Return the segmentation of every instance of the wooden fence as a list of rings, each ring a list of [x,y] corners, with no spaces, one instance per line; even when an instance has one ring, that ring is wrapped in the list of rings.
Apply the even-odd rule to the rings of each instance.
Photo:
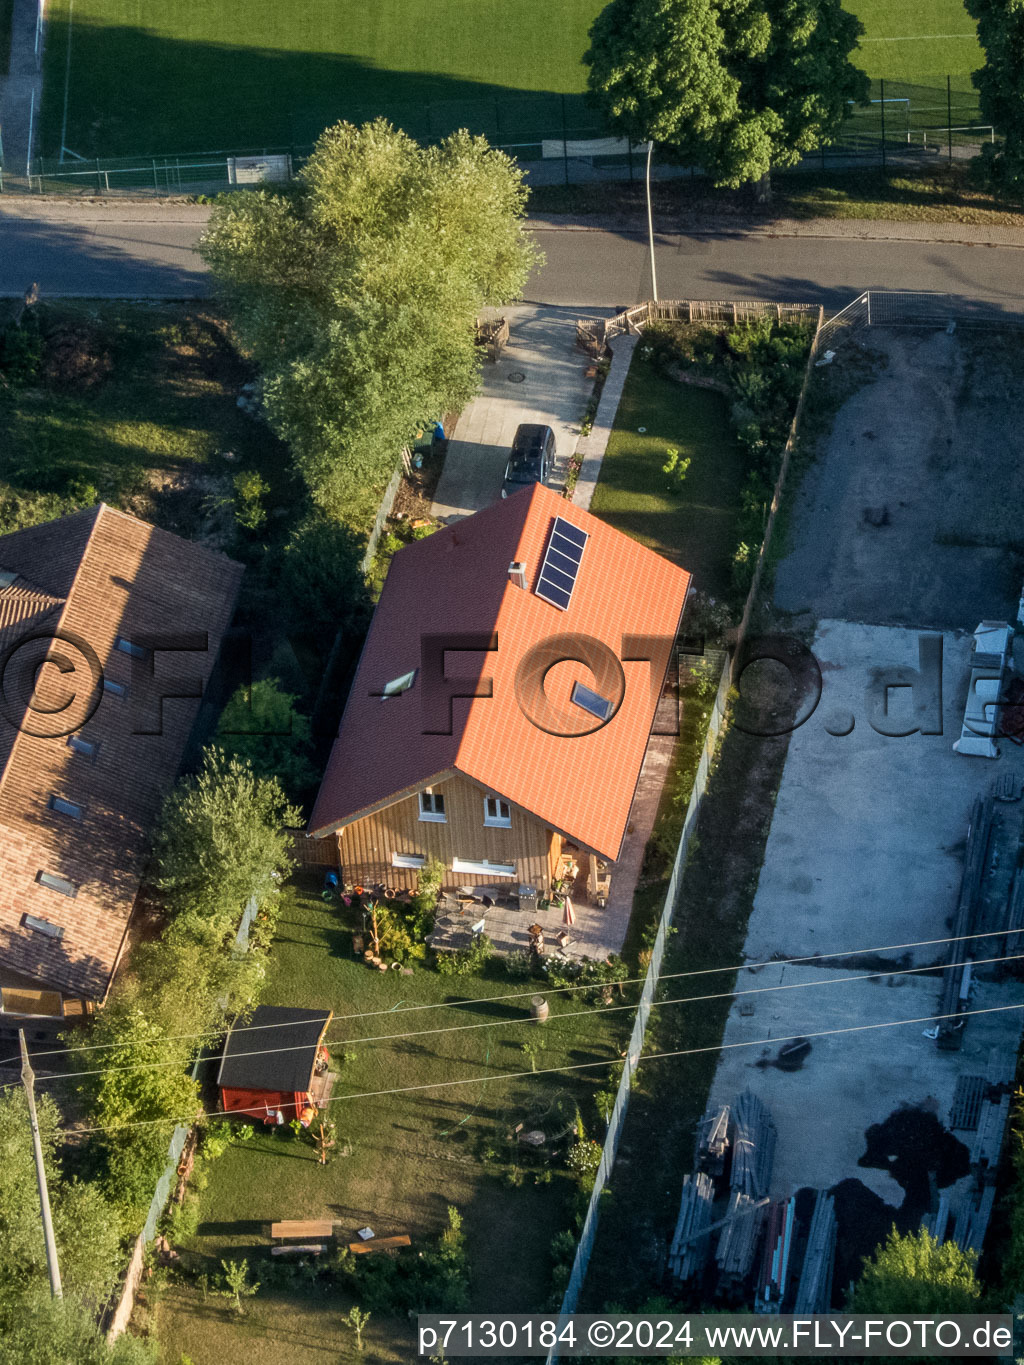
[[[624,333],[642,333],[645,326],[658,321],[671,321],[688,323],[703,322],[722,322],[734,324],[751,319],[768,316],[780,322],[801,320],[816,316],[821,311],[818,305],[763,301],[664,300],[641,303],[604,322],[603,341]]]

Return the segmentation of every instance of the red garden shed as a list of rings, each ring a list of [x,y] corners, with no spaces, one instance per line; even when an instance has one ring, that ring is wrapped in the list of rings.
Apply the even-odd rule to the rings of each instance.
[[[249,1115],[269,1123],[292,1120],[317,1107],[317,1101],[327,1099],[329,1057],[322,1041],[334,1012],[259,1005],[246,1025],[241,1025],[228,1032],[217,1079],[224,1111]]]

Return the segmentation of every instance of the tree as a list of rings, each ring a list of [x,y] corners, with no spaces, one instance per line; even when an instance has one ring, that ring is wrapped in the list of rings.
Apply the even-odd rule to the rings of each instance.
[[[972,82],[979,91],[982,118],[995,128],[997,141],[982,148],[990,178],[999,186],[1012,189],[1024,188],[1024,102],[1021,97],[1024,86],[1024,8],[1018,0],[966,0],[967,12],[977,21],[979,42],[985,54],[985,66],[972,73]]]
[[[364,1350],[363,1331],[372,1314],[362,1311],[357,1305],[350,1308],[345,1321],[352,1329],[355,1335],[357,1349],[360,1353]]]
[[[154,844],[156,864],[155,886],[169,894],[174,910],[193,909],[214,919],[223,915],[238,916],[249,897],[262,901],[275,891],[282,876],[290,869],[289,836],[282,827],[299,823],[301,812],[288,804],[278,780],[258,777],[251,765],[212,747],[206,749],[200,773],[181,780],[166,800]]]
[[[222,1292],[224,1296],[233,1302],[236,1311],[240,1316],[244,1311],[242,1298],[254,1296],[260,1288],[259,1282],[250,1284],[248,1280],[249,1269],[247,1259],[238,1262],[231,1260],[222,1260],[221,1264],[224,1274],[225,1288]]]
[[[590,30],[591,46],[582,59],[589,66],[588,83],[589,99],[616,131],[636,142],[651,140],[667,145],[682,160],[700,161],[722,126],[737,118],[739,82],[726,71],[725,39],[713,0],[612,0],[598,16]]]
[[[217,731],[217,744],[229,755],[249,764],[258,778],[277,779],[288,794],[305,791],[316,781],[317,771],[311,759],[311,722],[296,710],[297,697],[283,690],[279,681],[271,678],[240,687],[230,698],[221,714]]]
[[[19,1087],[0,1094],[0,1277],[0,1327],[7,1317],[19,1315],[36,1295],[49,1295],[49,1283],[26,1096]],[[116,1280],[121,1263],[118,1224],[97,1187],[64,1178],[57,1161],[61,1116],[52,1098],[44,1092],[37,1096],[36,1105],[64,1292],[95,1305],[103,1303]]]
[[[156,1365],[156,1345],[141,1341],[126,1332],[108,1344],[91,1311],[73,1296],[67,1296],[61,1301],[50,1299],[48,1288],[6,1320],[0,1317],[0,1365]]]
[[[856,1313],[915,1313],[928,1314],[972,1313],[980,1310],[982,1290],[975,1273],[977,1257],[973,1251],[961,1251],[954,1242],[939,1242],[926,1230],[904,1235],[893,1228],[886,1242],[868,1259],[850,1297],[849,1310]]]
[[[482,306],[505,303],[518,295],[539,256],[522,224],[526,195],[521,172],[509,158],[463,130],[426,149],[380,118],[362,128],[342,122],[324,132],[290,190],[227,196],[215,206],[200,246],[228,305],[241,339],[263,369],[265,410],[272,426],[287,442],[317,506],[332,517],[364,530],[405,445],[443,412],[463,406],[478,389],[479,364],[473,324]]]
[[[615,130],[636,140],[655,139],[677,160],[705,166],[718,186],[734,187],[761,180],[765,194],[771,169],[795,165],[803,154],[834,139],[849,104],[867,98],[868,78],[848,60],[863,27],[834,0],[612,0],[591,28],[591,48],[586,54],[589,97]]]

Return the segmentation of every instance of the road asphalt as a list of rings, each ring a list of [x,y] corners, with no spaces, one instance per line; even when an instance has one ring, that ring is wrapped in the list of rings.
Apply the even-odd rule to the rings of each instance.
[[[659,293],[662,298],[772,299],[821,303],[836,309],[865,289],[949,291],[988,310],[1024,316],[1024,255],[1008,230],[973,230],[958,226],[843,222],[831,224],[776,224],[751,230],[716,226],[713,233],[670,233],[657,237],[656,258]],[[80,296],[197,297],[209,293],[209,276],[194,249],[208,213],[206,206],[173,202],[119,200],[81,201],[12,198],[0,202],[0,295],[20,295],[34,281],[42,294]],[[650,297],[650,269],[645,235],[630,229],[609,229],[543,220],[533,226],[548,261],[527,284],[526,300],[533,303],[610,308]],[[921,231],[956,238],[975,232],[981,240],[920,240]],[[813,234],[832,229],[835,238]]]

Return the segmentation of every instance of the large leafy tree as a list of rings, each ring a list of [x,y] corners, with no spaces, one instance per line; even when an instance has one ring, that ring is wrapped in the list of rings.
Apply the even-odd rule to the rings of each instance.
[[[651,140],[668,145],[679,158],[700,160],[723,126],[737,119],[739,82],[725,69],[724,35],[712,0],[614,0],[599,14],[590,31],[591,46],[582,59],[589,66],[588,87],[590,102],[602,112],[611,127],[636,142]]]
[[[479,365],[472,324],[482,306],[507,302],[519,294],[538,255],[522,224],[526,195],[521,173],[510,159],[464,131],[426,149],[382,119],[361,127],[342,122],[324,132],[290,192],[229,195],[216,205],[200,248],[225,295],[241,339],[263,369],[265,406],[272,425],[289,443],[316,503],[333,517],[364,525],[397,462],[400,449],[429,421],[469,400],[478,387]]]
[[[979,40],[985,54],[985,66],[972,73],[972,81],[979,92],[982,117],[995,128],[997,140],[993,146],[985,145],[984,151],[993,180],[1008,189],[1024,189],[1024,26],[1024,0],[966,0],[967,12],[977,21]]]
[[[975,1273],[977,1258],[973,1252],[964,1252],[953,1242],[940,1242],[925,1230],[901,1235],[894,1227],[887,1240],[864,1264],[864,1269],[850,1296],[849,1310],[856,1313],[941,1314],[978,1312],[981,1305],[982,1290]]]
[[[850,103],[867,98],[868,78],[849,61],[863,26],[835,0],[613,0],[592,26],[588,84],[591,98],[617,130],[635,139],[652,137],[678,159],[704,165],[717,185],[735,187],[757,180],[767,192],[770,171],[794,165],[806,153],[834,139]]]
[[[167,892],[176,911],[188,909],[215,921],[239,917],[250,896],[261,902],[273,894],[283,875],[291,868],[290,839],[283,826],[298,825],[302,812],[288,803],[277,779],[257,776],[249,762],[232,758],[216,747],[209,747],[199,773],[181,780],[166,800],[154,842],[156,865],[155,886]]]
[[[27,1102],[21,1088],[6,1090],[0,1097],[0,1324],[0,1337],[37,1297],[50,1293]],[[65,1292],[101,1306],[115,1282],[121,1264],[118,1223],[97,1187],[63,1178],[57,1158],[61,1116],[49,1094],[37,1095],[37,1113],[60,1268]]]

